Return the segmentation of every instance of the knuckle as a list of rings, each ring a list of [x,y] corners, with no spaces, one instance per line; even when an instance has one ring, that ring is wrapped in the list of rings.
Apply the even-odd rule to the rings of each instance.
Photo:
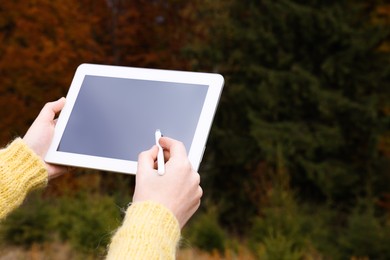
[[[203,190],[201,186],[199,186],[198,190],[199,200],[203,195]]]
[[[49,102],[45,103],[45,104],[41,110],[41,112],[44,111],[49,110],[51,106],[51,102]]]
[[[54,103],[55,102],[46,102],[44,106],[44,108],[48,108],[52,106]]]
[[[144,157],[146,156],[147,152],[145,151],[141,152],[140,152],[138,156],[138,158],[139,160]]]
[[[177,140],[173,140],[173,143],[174,141],[175,145],[180,146],[184,146],[184,143],[181,141]]]
[[[195,174],[198,185],[200,184],[201,180],[200,174],[198,173]]]
[[[183,142],[182,141],[178,141],[178,145],[183,147],[184,149],[185,147],[185,146]]]

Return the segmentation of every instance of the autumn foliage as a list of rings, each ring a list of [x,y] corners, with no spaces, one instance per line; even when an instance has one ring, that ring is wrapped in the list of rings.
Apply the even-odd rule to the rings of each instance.
[[[76,67],[82,63],[97,63],[148,67],[185,69],[187,64],[178,56],[185,38],[185,31],[177,29],[176,24],[181,24],[180,15],[181,4],[175,4],[173,9],[170,3],[164,3],[157,1],[120,1],[116,0],[106,1],[73,0],[66,1],[33,0],[35,1],[10,1],[1,5],[0,10],[0,38],[1,44],[0,53],[1,119],[1,126],[0,142],[4,144],[17,135],[23,134],[26,129],[44,103],[65,95]]]

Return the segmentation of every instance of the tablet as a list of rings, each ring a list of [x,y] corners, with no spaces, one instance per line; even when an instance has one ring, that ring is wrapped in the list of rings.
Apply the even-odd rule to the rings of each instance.
[[[150,149],[155,143],[155,130],[160,129],[162,135],[184,142],[189,159],[194,169],[198,170],[203,154],[209,133],[223,87],[224,79],[220,74],[138,68],[92,64],[82,64],[77,69],[67,95],[66,105],[59,115],[51,145],[45,157],[46,162],[55,164],[96,169],[100,170],[132,174],[136,173],[138,156],[140,152]]]

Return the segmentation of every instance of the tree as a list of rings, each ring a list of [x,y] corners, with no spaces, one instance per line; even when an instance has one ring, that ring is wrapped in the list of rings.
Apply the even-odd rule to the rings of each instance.
[[[113,0],[107,0],[104,8],[99,11],[99,19],[97,23],[100,29],[96,34],[95,40],[101,45],[105,55],[105,62],[109,64],[142,67],[181,69],[185,69],[186,65],[185,60],[180,57],[181,48],[186,38],[182,36],[186,32],[185,21],[185,17],[182,16],[182,11],[188,4],[173,0],[158,0],[154,1],[142,0],[131,1]]]
[[[280,153],[294,189],[299,190],[300,198],[306,201],[329,203],[348,208],[356,196],[371,194],[377,196],[385,190],[381,183],[388,183],[388,174],[383,167],[383,157],[378,152],[378,138],[384,131],[388,117],[382,113],[379,100],[388,99],[389,69],[389,52],[379,52],[380,47],[388,37],[388,30],[371,22],[369,13],[356,1],[343,2],[335,1],[262,1],[213,1],[219,14],[208,30],[208,48],[192,47],[194,63],[217,68],[226,77],[226,84],[206,155],[213,158],[209,166],[214,199],[219,202],[223,198],[223,218],[229,223],[247,223],[248,214],[256,212],[257,202],[249,199],[246,193],[256,187],[259,178],[267,172],[276,172]]]
[[[2,120],[2,133],[1,140],[3,144],[18,134],[23,134],[45,102],[56,99],[66,93],[76,67],[81,63],[100,59],[99,48],[93,40],[91,27],[94,23],[89,23],[89,15],[79,16],[80,6],[79,1],[55,1],[40,0],[36,1],[13,1],[0,6],[0,36],[2,43],[0,54],[0,94],[9,102],[2,102],[2,112],[7,120]]]

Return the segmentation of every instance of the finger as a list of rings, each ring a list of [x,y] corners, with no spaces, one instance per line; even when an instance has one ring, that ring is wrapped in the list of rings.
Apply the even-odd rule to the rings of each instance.
[[[61,98],[56,101],[52,103],[52,111],[56,114],[58,114],[63,108],[65,106],[66,100],[63,96],[62,98]]]
[[[201,186],[198,186],[198,192],[199,200],[202,198],[203,194],[203,190]]]
[[[170,152],[168,150],[164,149],[163,152],[164,156],[164,160],[165,162],[169,160],[170,156]]]
[[[201,180],[200,175],[199,173],[195,173],[195,176],[197,184],[200,185]]]
[[[186,157],[187,155],[186,149],[183,143],[179,141],[166,137],[161,137],[159,141],[160,145],[165,149],[169,151],[171,157],[175,156],[176,157]]]
[[[46,164],[47,169],[49,173],[48,176],[49,180],[56,178],[69,171],[68,169],[69,167],[62,166],[58,165],[50,164]]]
[[[147,170],[153,169],[154,167],[155,162],[157,158],[158,150],[158,148],[155,144],[152,148],[146,151],[140,153],[138,157],[138,166],[137,173],[139,172],[143,172]]]
[[[49,119],[50,120],[54,119],[57,114],[62,110],[65,104],[66,99],[63,97],[58,100],[53,102],[46,103],[46,104],[41,111],[38,117],[41,118]]]

